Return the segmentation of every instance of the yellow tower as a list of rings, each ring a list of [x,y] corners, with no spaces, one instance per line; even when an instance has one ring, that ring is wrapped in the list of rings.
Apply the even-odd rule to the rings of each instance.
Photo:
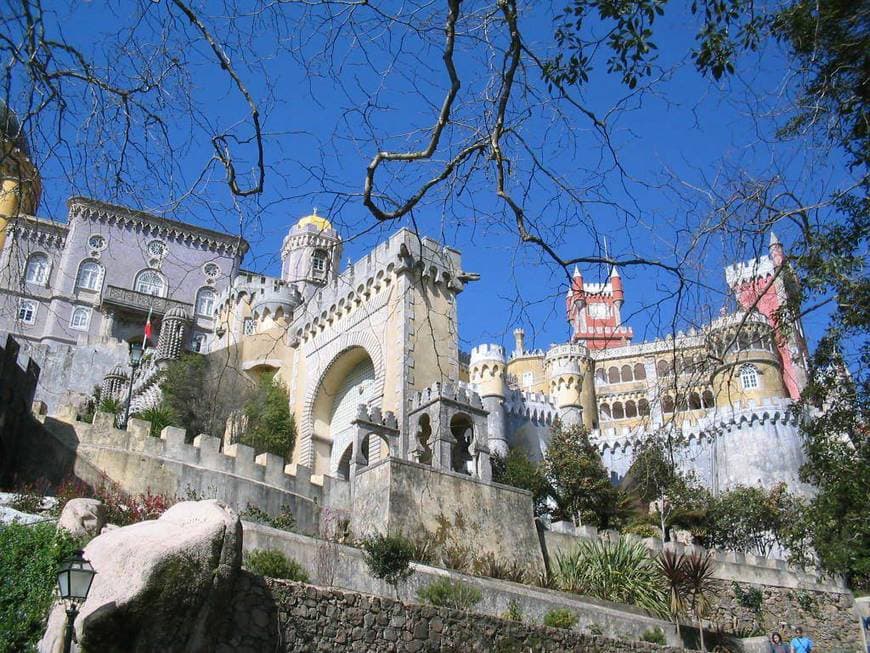
[[[27,142],[17,118],[4,102],[0,99],[0,252],[5,244],[6,234],[9,223],[20,215],[34,215],[38,206],[41,189],[39,173],[31,161]]]
[[[597,427],[597,413],[594,401],[590,394],[593,382],[594,367],[585,346],[577,344],[568,344],[553,347],[547,352],[545,360],[551,399],[558,409],[563,424],[582,424],[591,429]]]
[[[788,397],[788,393],[783,383],[781,363],[774,342],[774,331],[764,316],[758,313],[738,313],[715,320],[709,327],[708,340],[709,346],[721,363],[713,371],[712,382],[716,405],[726,407],[738,401],[744,402],[750,400],[760,402],[770,398]]]

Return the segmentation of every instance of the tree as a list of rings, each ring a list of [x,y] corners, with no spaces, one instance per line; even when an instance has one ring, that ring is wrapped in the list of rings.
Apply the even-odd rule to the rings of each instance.
[[[415,548],[413,542],[398,533],[378,533],[365,538],[362,542],[362,547],[365,552],[365,560],[370,573],[376,578],[383,580],[392,586],[398,601],[398,585],[406,581],[414,571],[409,567],[415,556]]]
[[[531,461],[526,452],[518,448],[511,448],[505,457],[496,454],[492,456],[492,479],[496,482],[531,491],[535,515],[538,516],[545,514],[549,511],[547,500],[550,490],[542,464]]]
[[[296,433],[294,418],[289,407],[289,397],[286,387],[273,375],[264,375],[259,378],[252,398],[244,405],[244,413],[246,420],[245,432],[241,439],[242,443],[253,447],[257,453],[267,452],[283,457],[289,461],[292,456]]]
[[[602,528],[613,527],[618,514],[619,491],[610,481],[599,454],[589,441],[588,431],[581,425],[563,426],[557,423],[552,429],[551,439],[545,456],[544,469],[552,491],[552,497],[557,507],[553,517],[569,520],[578,525],[586,523]]]

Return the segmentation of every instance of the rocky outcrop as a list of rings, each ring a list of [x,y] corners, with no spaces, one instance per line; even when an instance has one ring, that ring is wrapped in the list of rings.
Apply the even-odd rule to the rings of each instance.
[[[87,498],[76,498],[68,501],[62,510],[57,526],[67,531],[76,538],[89,538],[98,535],[106,523],[106,512],[105,507],[99,500]]]
[[[231,604],[232,590],[240,569],[242,536],[240,520],[231,509],[218,501],[179,502],[157,520],[143,522],[104,533],[89,543],[84,554],[97,572],[89,595],[76,622],[78,640],[83,650],[108,652],[179,651],[212,650],[225,614]],[[56,604],[50,616],[48,629],[39,646],[41,652],[61,651],[64,620],[63,606]]]

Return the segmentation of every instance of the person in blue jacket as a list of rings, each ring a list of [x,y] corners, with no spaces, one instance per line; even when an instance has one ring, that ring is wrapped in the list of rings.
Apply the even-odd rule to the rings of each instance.
[[[813,650],[813,644],[812,640],[804,635],[801,627],[797,627],[795,630],[796,636],[790,641],[791,653],[811,653]]]

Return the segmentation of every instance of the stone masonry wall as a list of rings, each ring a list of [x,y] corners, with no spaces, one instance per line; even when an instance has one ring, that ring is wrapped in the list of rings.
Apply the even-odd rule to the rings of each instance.
[[[380,653],[445,652],[467,653],[475,651],[506,653],[581,651],[588,653],[625,653],[636,651],[676,652],[680,649],[586,635],[573,631],[524,624],[457,610],[405,604],[390,599],[316,587],[292,582],[266,579],[267,592],[248,586],[239,596],[244,599],[234,608],[227,640],[216,649],[217,653],[228,653],[232,651],[264,650],[263,636],[245,625],[259,621],[267,624],[277,617],[278,645],[270,650],[289,652],[306,651],[376,651]]]

